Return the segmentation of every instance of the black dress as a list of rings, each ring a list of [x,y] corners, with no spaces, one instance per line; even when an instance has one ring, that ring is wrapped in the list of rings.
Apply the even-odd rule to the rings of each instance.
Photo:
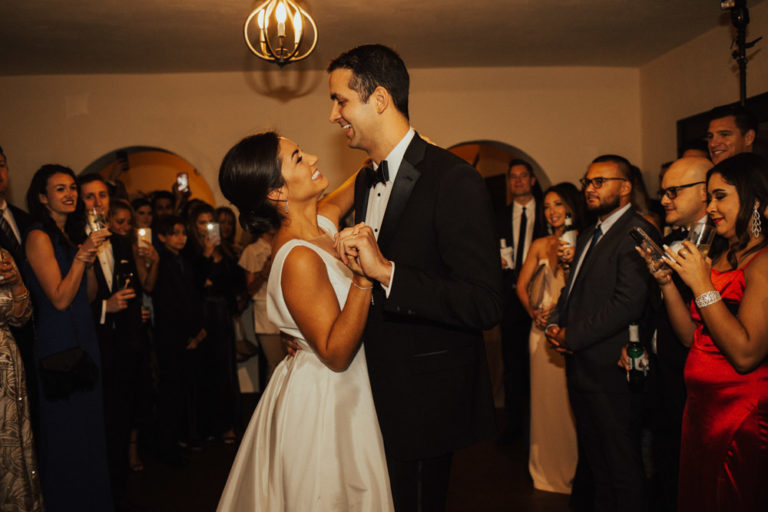
[[[47,399],[44,393],[40,392],[40,419],[39,464],[45,507],[48,512],[64,511],[101,512],[112,510],[112,503],[107,462],[102,395],[100,356],[91,309],[87,297],[85,276],[81,281],[77,294],[68,308],[63,311],[56,309],[46,296],[29,263],[24,262],[24,277],[31,294],[35,310],[36,352],[38,358],[43,358],[70,348],[80,346],[98,368],[99,375],[92,389],[85,391],[74,391],[68,398],[52,401]],[[51,239],[56,260],[62,276],[68,274],[77,249],[68,243],[61,233],[52,233],[38,224],[29,228],[44,231]]]

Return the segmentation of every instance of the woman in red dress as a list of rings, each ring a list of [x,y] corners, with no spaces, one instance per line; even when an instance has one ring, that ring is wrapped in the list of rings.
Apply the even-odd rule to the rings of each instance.
[[[683,421],[679,489],[679,511],[768,511],[768,248],[766,209],[768,205],[768,161],[756,154],[744,153],[725,160],[710,170],[707,176],[709,202],[707,210],[719,236],[711,252],[711,260],[703,255],[688,241],[677,254],[666,247],[668,264],[692,290],[695,300],[686,305],[671,280],[671,273],[668,269],[655,272],[674,329],[679,339],[691,348],[685,368],[685,380],[688,394]]]

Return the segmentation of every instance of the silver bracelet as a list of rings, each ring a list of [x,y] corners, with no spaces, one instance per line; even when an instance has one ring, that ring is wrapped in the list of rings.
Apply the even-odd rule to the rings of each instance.
[[[17,297],[13,297],[13,302],[23,302],[27,299],[29,298],[29,292],[27,292]]]
[[[368,287],[364,287],[357,285],[353,280],[352,282],[353,286],[361,290],[372,290],[373,288],[373,286]]]
[[[720,292],[713,290],[701,294],[695,298],[695,303],[698,308],[703,308],[713,304],[721,300]]]

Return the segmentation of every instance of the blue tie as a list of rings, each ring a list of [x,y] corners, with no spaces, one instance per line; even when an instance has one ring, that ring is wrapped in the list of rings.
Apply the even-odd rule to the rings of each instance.
[[[593,248],[597,245],[599,239],[602,235],[601,225],[598,225],[594,231],[593,234],[590,245],[584,258],[581,267],[579,270],[579,273],[586,263],[591,253]]]

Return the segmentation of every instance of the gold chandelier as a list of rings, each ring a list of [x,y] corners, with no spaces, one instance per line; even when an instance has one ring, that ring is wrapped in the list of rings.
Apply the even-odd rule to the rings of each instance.
[[[291,0],[266,0],[249,15],[245,22],[244,29],[244,35],[247,46],[256,55],[265,60],[276,63],[281,67],[288,63],[305,59],[314,49],[317,42],[318,34],[315,22],[304,9]],[[310,25],[312,30],[311,44],[307,44],[310,38],[305,36]],[[258,35],[258,42],[254,44],[249,33]],[[255,19],[258,26],[250,28]]]

